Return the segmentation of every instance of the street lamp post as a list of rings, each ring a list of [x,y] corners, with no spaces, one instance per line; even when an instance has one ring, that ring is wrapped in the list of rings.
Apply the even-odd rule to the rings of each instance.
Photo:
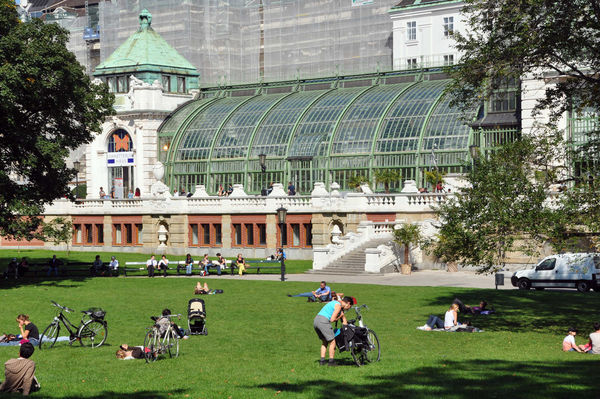
[[[287,209],[281,206],[277,210],[277,216],[278,222],[280,226],[280,243],[282,251],[283,250],[284,240],[283,242],[284,235],[288,235],[285,228],[287,212]],[[285,281],[285,260],[283,256],[281,256],[281,281]]]
[[[77,200],[79,198],[78,185],[78,177],[80,165],[80,161],[74,161],[73,164],[73,166],[76,171],[76,181],[75,196]]]

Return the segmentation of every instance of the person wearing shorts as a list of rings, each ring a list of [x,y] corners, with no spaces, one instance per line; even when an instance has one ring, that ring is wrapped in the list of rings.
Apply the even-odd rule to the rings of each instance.
[[[341,319],[343,324],[347,326],[347,321],[344,315],[344,311],[349,310],[353,303],[352,297],[344,297],[341,302],[335,301],[328,302],[315,317],[313,325],[316,333],[321,341],[320,356],[319,365],[325,365],[325,356],[328,349],[329,357],[328,366],[337,366],[334,359],[335,347],[335,336],[331,324]]]

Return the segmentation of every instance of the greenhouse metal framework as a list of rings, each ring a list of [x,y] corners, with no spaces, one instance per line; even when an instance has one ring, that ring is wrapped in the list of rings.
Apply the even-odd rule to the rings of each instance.
[[[399,172],[401,180],[412,179],[425,186],[424,172],[435,168],[447,173],[461,173],[470,162],[469,146],[474,144],[486,148],[515,135],[515,130],[473,130],[467,122],[481,116],[483,110],[474,110],[466,116],[451,105],[445,89],[449,83],[447,75],[438,70],[427,73],[412,71],[345,76],[309,80],[209,88],[202,89],[197,99],[180,106],[159,127],[159,157],[166,167],[166,183],[172,188],[194,191],[196,185],[203,184],[211,194],[217,192],[220,185],[243,184],[247,193],[259,193],[272,182],[293,182],[301,194],[310,193],[315,182],[339,183],[342,189],[348,189],[349,180],[356,176],[363,176],[374,187],[376,169],[389,169]],[[261,153],[267,156],[264,171],[259,161]],[[391,188],[397,189],[402,185],[399,179]]]

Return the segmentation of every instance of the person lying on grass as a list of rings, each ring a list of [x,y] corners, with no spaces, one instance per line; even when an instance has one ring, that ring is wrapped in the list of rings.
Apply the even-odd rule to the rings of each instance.
[[[206,295],[210,294],[210,290],[206,282],[205,282],[203,286],[202,284],[199,280],[196,285],[196,287],[194,291],[194,294],[199,295]]]
[[[350,309],[353,303],[353,299],[350,297],[344,297],[341,302],[336,301],[332,301],[323,306],[319,313],[316,316],[314,320],[313,325],[315,331],[321,341],[320,356],[319,365],[325,365],[325,356],[328,349],[329,357],[328,366],[337,366],[334,359],[335,349],[335,335],[331,323],[341,319],[344,325],[348,324],[346,317],[345,319],[344,311]]]
[[[586,348],[586,345],[576,345],[575,338],[577,331],[574,327],[570,327],[568,331],[568,335],[563,339],[562,348],[564,352],[574,351],[578,352],[583,353],[591,349],[590,347]]]
[[[331,290],[329,286],[327,286],[325,281],[321,281],[320,286],[317,290],[311,292],[307,292],[294,295],[288,294],[288,297],[307,297],[309,302],[314,302],[318,300],[321,302],[326,302],[331,301],[332,296],[331,295]]]
[[[425,331],[430,331],[435,328],[443,328],[449,331],[454,331],[461,327],[467,327],[467,324],[458,324],[457,314],[460,307],[455,303],[453,303],[445,314],[445,316],[443,321],[438,317],[434,315],[430,315],[428,320],[425,325],[416,328]]]
[[[494,312],[493,306],[489,311],[488,306],[489,304],[484,300],[480,301],[479,306],[471,306],[465,305],[460,299],[456,298],[453,303],[457,304],[461,313],[465,314],[469,313],[474,314],[489,314]]]
[[[125,360],[136,359],[145,359],[146,348],[142,346],[137,346],[133,347],[126,344],[122,344],[119,349],[116,353],[116,358]]]

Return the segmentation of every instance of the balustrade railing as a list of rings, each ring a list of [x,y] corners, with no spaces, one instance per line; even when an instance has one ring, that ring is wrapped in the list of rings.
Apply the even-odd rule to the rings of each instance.
[[[196,209],[204,212],[225,213],[229,211],[234,213],[238,210],[251,213],[275,213],[276,209],[282,206],[290,212],[362,212],[377,211],[402,212],[426,212],[431,211],[431,206],[443,202],[450,194],[440,193],[416,194],[412,193],[396,193],[392,194],[355,194],[344,196],[290,196],[272,197],[266,196],[226,197],[190,197],[164,198],[146,197],[131,199],[84,199],[73,202],[64,199],[58,200],[46,207],[46,214],[77,214],[102,210],[106,212],[123,212],[146,213],[161,212],[183,213]]]

